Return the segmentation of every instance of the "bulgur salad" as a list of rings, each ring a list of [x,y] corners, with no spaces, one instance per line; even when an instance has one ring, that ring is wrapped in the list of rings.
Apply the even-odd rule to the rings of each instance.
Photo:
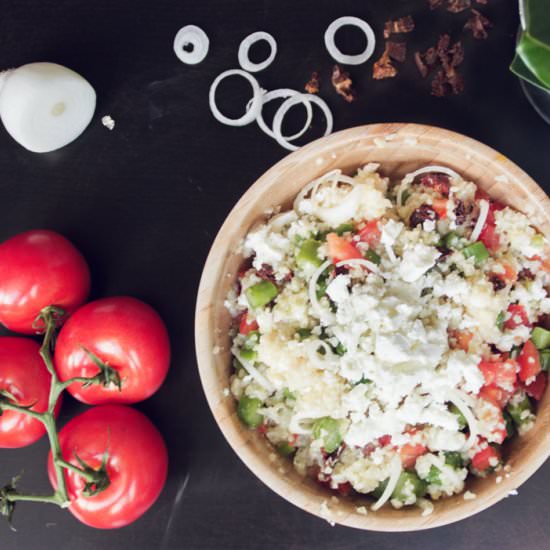
[[[225,303],[235,321],[232,335],[233,372],[230,385],[240,419],[248,428],[259,430],[281,454],[290,457],[297,471],[342,494],[358,493],[371,495],[375,511],[389,501],[394,508],[415,504],[429,510],[432,500],[463,492],[468,475],[483,476],[503,468],[502,444],[509,438],[523,435],[535,424],[536,406],[545,389],[550,361],[550,332],[542,326],[550,305],[546,289],[550,280],[550,263],[544,256],[545,239],[523,214],[497,202],[448,167],[426,166],[395,182],[381,175],[378,164],[367,164],[353,178],[335,170],[302,188],[290,210],[276,213],[266,222],[251,228],[241,246],[246,261]]]

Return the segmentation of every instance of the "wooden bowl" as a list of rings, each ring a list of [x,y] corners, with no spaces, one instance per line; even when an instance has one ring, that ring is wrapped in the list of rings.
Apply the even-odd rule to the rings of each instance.
[[[198,295],[195,326],[196,350],[202,384],[212,412],[229,444],[254,474],[279,495],[306,511],[340,524],[362,529],[384,531],[411,531],[434,527],[457,521],[477,513],[502,499],[528,479],[544,462],[550,454],[550,390],[540,403],[536,425],[527,435],[514,439],[505,450],[506,461],[511,467],[511,475],[497,484],[493,474],[484,479],[468,479],[466,488],[478,496],[473,500],[465,500],[461,494],[435,502],[433,514],[423,517],[418,507],[410,507],[396,510],[388,506],[364,516],[356,511],[357,506],[369,507],[372,500],[365,496],[331,499],[332,493],[297,473],[288,459],[277,456],[262,435],[244,428],[237,416],[234,399],[228,392],[230,369],[230,340],[228,335],[231,319],[223,304],[228,291],[234,283],[242,258],[236,251],[241,240],[252,225],[265,217],[266,210],[279,206],[288,207],[299,190],[307,183],[332,169],[339,168],[349,174],[368,162],[380,162],[383,175],[398,177],[425,165],[442,163],[475,182],[496,199],[525,213],[539,230],[550,238],[550,200],[540,187],[522,170],[501,154],[474,140],[453,132],[429,126],[396,123],[368,125],[343,131],[318,140],[286,157],[265,173],[243,196],[230,213],[217,236],[205,264]]]

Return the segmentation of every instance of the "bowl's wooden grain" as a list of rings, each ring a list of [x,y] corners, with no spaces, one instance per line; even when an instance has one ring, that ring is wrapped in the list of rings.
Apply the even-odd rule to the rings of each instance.
[[[428,164],[442,164],[452,168],[473,181],[497,199],[527,214],[537,228],[550,237],[550,199],[532,179],[512,162],[494,150],[470,138],[440,128],[398,123],[369,125],[346,130],[319,140],[286,157],[265,173],[243,196],[230,213],[217,236],[206,261],[199,289],[195,322],[196,350],[202,384],[213,414],[225,437],[241,459],[263,482],[280,495],[297,506],[313,514],[320,515],[321,504],[326,500],[331,511],[331,519],[337,523],[363,529],[386,531],[412,531],[443,525],[468,517],[496,503],[520,485],[540,467],[550,454],[550,391],[546,393],[540,405],[536,425],[528,435],[514,440],[507,449],[507,461],[512,468],[511,476],[496,485],[495,476],[468,481],[467,488],[477,494],[476,500],[464,500],[462,494],[438,501],[432,514],[423,518],[418,508],[414,507],[398,510],[387,507],[366,516],[357,513],[356,507],[362,505],[369,507],[371,501],[367,497],[352,499],[339,498],[338,504],[330,500],[331,494],[313,482],[300,477],[287,460],[277,456],[260,435],[244,428],[237,417],[233,398],[222,393],[228,386],[230,362],[228,331],[231,320],[222,303],[234,280],[242,258],[236,253],[239,242],[253,223],[262,219],[269,208],[290,204],[295,195],[306,183],[332,169],[341,168],[344,172],[351,173],[366,162],[380,162],[383,174],[396,177]],[[222,350],[215,354],[215,346]]]

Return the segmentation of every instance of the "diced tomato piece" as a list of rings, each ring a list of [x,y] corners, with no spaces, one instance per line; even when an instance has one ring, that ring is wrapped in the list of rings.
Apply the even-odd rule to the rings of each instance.
[[[495,428],[492,432],[493,438],[495,443],[501,444],[503,443],[507,436],[507,431],[505,426],[505,422],[503,417],[501,413],[501,418],[499,423],[499,427]]]
[[[533,398],[538,401],[542,398],[547,385],[547,376],[545,372],[539,372],[535,379],[532,383],[528,385],[524,385],[524,388],[527,394]]]
[[[411,444],[407,443],[401,447],[400,451],[400,455],[402,463],[403,468],[407,469],[414,467],[415,464],[418,457],[426,453],[427,449],[424,445],[420,444]]]
[[[375,247],[379,244],[381,236],[381,231],[379,227],[379,219],[375,219],[366,223],[365,227],[362,228],[359,232],[359,240],[368,244],[371,248]]]
[[[492,403],[499,408],[503,408],[507,404],[513,393],[513,391],[509,391],[495,385],[484,385],[480,390],[478,395],[481,398]]]
[[[536,255],[529,258],[527,259],[530,261],[538,261],[541,263],[541,267],[544,271],[549,272],[550,272],[550,260],[543,260],[540,256]]]
[[[529,327],[531,326],[526,312],[524,308],[521,304],[511,304],[508,308],[508,312],[511,316],[504,322],[504,328],[512,330],[522,325]]]
[[[338,485],[337,490],[342,496],[349,496],[352,491],[352,486],[349,482],[345,482]]]
[[[378,440],[379,444],[383,447],[388,445],[391,444],[392,439],[391,435],[385,435],[378,438]]]
[[[438,219],[445,219],[447,216],[447,206],[448,200],[446,199],[434,199],[432,202],[432,206],[433,210],[437,213]]]
[[[494,213],[494,203],[490,203],[489,209],[486,221],[484,227],[483,227],[479,236],[479,240],[485,245],[488,250],[493,252],[497,251],[500,245],[499,237],[496,231],[496,227]]]
[[[464,351],[468,352],[470,344],[473,338],[473,333],[467,331],[453,330],[449,330],[449,336],[453,342],[451,342],[455,349],[460,349]]]
[[[240,321],[239,330],[240,334],[246,335],[254,331],[258,330],[259,326],[256,320],[248,321],[248,315],[246,311],[241,317]]]
[[[328,252],[330,256],[335,264],[341,261],[358,258],[362,258],[362,255],[352,243],[334,233],[329,233],[327,236]]]
[[[264,435],[267,431],[267,424],[264,423],[259,426],[258,425],[257,432]]]
[[[504,271],[503,277],[507,282],[512,283],[516,282],[517,278],[517,272],[510,263],[506,262],[501,262],[502,268],[503,266],[505,273]]]
[[[527,340],[522,349],[517,359],[520,366],[519,378],[523,383],[537,376],[541,370],[539,355],[537,349],[531,340]]]
[[[495,460],[500,462],[501,458],[499,451],[492,446],[488,446],[473,456],[471,463],[472,467],[479,472],[483,472],[494,466]]]
[[[478,366],[484,377],[486,385],[494,385],[499,386],[507,390],[512,390],[517,378],[517,363],[512,359],[505,361],[497,361],[491,362],[482,360]]]

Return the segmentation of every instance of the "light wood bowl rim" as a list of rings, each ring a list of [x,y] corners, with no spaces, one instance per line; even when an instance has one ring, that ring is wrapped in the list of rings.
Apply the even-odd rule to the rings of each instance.
[[[486,484],[475,500],[454,501],[452,509],[447,508],[438,501],[432,514],[422,518],[420,511],[384,510],[364,516],[357,513],[354,508],[360,503],[351,503],[340,497],[336,505],[330,501],[330,493],[309,488],[307,481],[300,483],[281,475],[277,469],[283,464],[279,458],[273,463],[267,459],[267,454],[258,451],[258,435],[243,428],[236,415],[232,397],[224,397],[222,391],[229,386],[228,379],[223,380],[218,373],[219,356],[214,352],[215,340],[214,302],[221,277],[226,277],[225,265],[232,252],[229,248],[229,235],[239,226],[242,217],[254,207],[258,197],[277,182],[288,169],[322,158],[333,158],[332,166],[322,172],[338,166],[338,159],[331,156],[335,149],[374,146],[377,139],[384,140],[389,136],[412,143],[432,140],[444,147],[452,147],[463,152],[465,156],[487,166],[488,174],[505,176],[522,192],[536,213],[537,226],[546,236],[550,236],[550,200],[544,192],[527,174],[511,161],[491,148],[473,139],[451,131],[431,126],[403,123],[366,125],[344,130],[318,140],[285,157],[266,172],[248,189],[230,212],[218,233],[206,261],[199,286],[195,317],[195,341],[200,379],[210,407],[216,421],[227,441],[239,457],[254,474],[276,493],[303,510],[321,517],[320,505],[325,499],[333,512],[332,519],[339,524],[361,529],[379,531],[414,531],[445,525],[471,516],[497,503],[527,480],[550,457],[550,395],[548,390],[541,403],[535,428],[536,437],[528,436],[528,443],[516,459],[510,477],[503,476],[502,483]],[[249,224],[238,229],[242,238],[249,228]],[[513,199],[507,203],[513,205]]]

